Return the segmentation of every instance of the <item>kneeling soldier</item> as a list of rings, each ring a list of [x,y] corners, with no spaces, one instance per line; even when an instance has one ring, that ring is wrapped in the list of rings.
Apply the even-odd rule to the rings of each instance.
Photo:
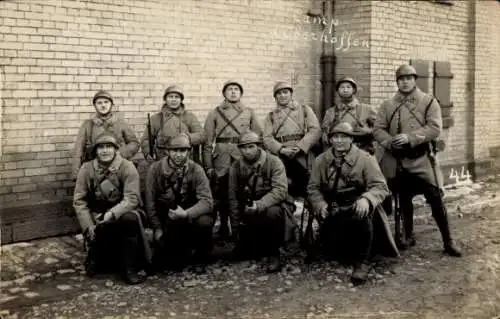
[[[280,248],[284,243],[294,227],[292,214],[295,209],[293,202],[288,196],[288,184],[284,166],[279,158],[262,149],[262,141],[259,135],[253,132],[246,132],[240,136],[238,144],[242,157],[231,166],[229,173],[229,204],[231,215],[232,230],[237,239],[236,253],[241,257],[251,256],[257,253],[263,253],[268,256],[267,272],[276,272],[281,269]]]
[[[140,202],[139,181],[138,173],[133,163],[121,157],[118,151],[119,145],[116,136],[110,132],[105,132],[97,137],[93,150],[94,160],[84,163],[79,171],[74,192],[73,205],[84,234],[84,237],[89,249],[85,266],[87,274],[91,276],[102,270],[107,266],[117,266],[115,261],[120,260],[121,271],[125,281],[130,284],[142,283],[146,278],[136,271],[137,267],[141,261],[138,254],[147,246],[141,219],[143,218],[137,209]],[[119,252],[120,256],[116,255],[115,251]],[[146,245],[141,247],[141,242]]]
[[[146,207],[154,232],[155,241],[159,244],[155,256],[155,264],[161,267],[165,266],[177,271],[182,270],[192,256],[197,264],[196,271],[203,272],[208,256],[212,248],[212,228],[214,223],[213,208],[213,200],[208,179],[202,167],[188,158],[191,145],[188,135],[181,134],[169,140],[167,156],[152,164],[148,171],[146,179]],[[192,249],[195,249],[195,256],[190,255]]]
[[[387,217],[380,205],[389,194],[388,187],[375,158],[353,144],[353,129],[349,123],[340,123],[329,132],[329,137],[332,147],[316,158],[308,188],[309,201],[320,223],[320,235],[319,239],[326,255],[345,262],[354,262],[354,269],[351,280],[355,284],[360,284],[366,281],[370,268],[367,262],[376,252],[388,256],[394,257],[399,255],[388,225]]]

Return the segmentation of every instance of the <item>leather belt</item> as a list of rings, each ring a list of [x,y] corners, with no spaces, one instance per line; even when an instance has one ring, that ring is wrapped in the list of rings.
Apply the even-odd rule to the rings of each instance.
[[[277,137],[274,138],[281,143],[284,143],[290,141],[299,140],[303,138],[304,136],[304,134],[293,134],[289,135],[285,135]]]
[[[237,144],[239,140],[239,137],[219,137],[215,139],[216,144],[217,143],[230,143]]]

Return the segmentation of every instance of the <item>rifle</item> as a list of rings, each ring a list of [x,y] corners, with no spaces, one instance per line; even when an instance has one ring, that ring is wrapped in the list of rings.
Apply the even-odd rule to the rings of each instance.
[[[395,229],[395,240],[398,247],[406,246],[406,236],[404,226],[404,217],[401,211],[399,189],[402,186],[400,182],[401,174],[402,170],[403,170],[400,156],[395,156],[397,164],[395,179],[395,185],[393,185],[392,194],[394,201],[394,207]],[[397,130],[397,134],[400,134],[402,130],[401,125],[401,112],[399,109],[398,123]],[[403,220],[403,227],[401,224]]]
[[[244,202],[246,206],[252,207],[254,204],[254,199],[258,177],[260,170],[260,165],[259,165],[253,175],[253,181],[251,190],[248,186],[245,186],[244,191]]]
[[[148,120],[147,124],[148,136],[149,152],[149,156],[153,159],[156,159],[154,147],[154,140],[152,130],[151,120],[150,117],[150,113],[148,113]]]
[[[308,208],[308,219],[306,229],[302,241],[302,245],[305,250],[307,254],[306,259],[307,262],[314,260],[317,254],[318,248],[318,240],[317,242],[314,237],[313,222],[315,217],[318,221],[319,226],[324,222],[323,217],[319,214],[314,214],[311,209]],[[331,201],[328,205],[328,210],[330,214],[331,214],[334,207],[335,197],[337,193],[338,185],[341,175],[341,170],[345,160],[343,157],[340,163],[335,172],[335,176],[332,188],[332,191],[328,194]],[[306,205],[309,201],[306,199],[304,202],[304,208],[302,214],[304,215],[306,209]],[[303,221],[303,216],[301,216],[301,221]],[[329,181],[331,176],[330,175],[328,179]]]

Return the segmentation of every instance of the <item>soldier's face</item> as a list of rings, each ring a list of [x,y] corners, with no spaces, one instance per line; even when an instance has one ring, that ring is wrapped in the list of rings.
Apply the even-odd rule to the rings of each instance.
[[[243,157],[246,161],[253,162],[258,158],[259,154],[259,148],[257,144],[251,143],[252,144],[248,144],[240,146],[239,148]]]
[[[330,142],[334,150],[341,152],[343,151],[347,151],[350,147],[354,139],[350,136],[342,133],[334,133],[330,139]]]
[[[181,97],[179,94],[175,93],[169,93],[166,97],[166,102],[167,106],[173,109],[177,109],[180,106],[181,102]]]
[[[106,115],[110,113],[112,106],[112,104],[110,100],[106,98],[97,98],[94,104],[96,111],[101,115]]]
[[[177,165],[182,165],[187,159],[189,150],[187,149],[172,149],[168,151],[168,153],[170,158],[176,166]]]
[[[284,106],[288,105],[292,98],[292,92],[288,89],[282,89],[276,93],[276,100],[279,105]]]
[[[398,88],[401,92],[405,93],[409,93],[410,92],[415,88],[416,84],[416,80],[414,76],[410,75],[405,75],[400,77],[399,77],[397,81]]]
[[[114,158],[116,153],[116,149],[113,145],[108,143],[104,143],[97,146],[96,153],[96,155],[99,161],[105,163],[110,163]]]
[[[343,82],[339,85],[338,92],[338,93],[341,98],[347,98],[351,97],[354,93],[354,88],[351,83],[347,82]]]
[[[241,91],[238,85],[234,85],[232,84],[227,86],[224,92],[224,96],[228,101],[233,103],[239,101],[241,97]]]

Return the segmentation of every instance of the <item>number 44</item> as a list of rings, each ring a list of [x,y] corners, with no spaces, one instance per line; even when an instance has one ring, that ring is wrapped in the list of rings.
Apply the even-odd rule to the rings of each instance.
[[[459,174],[458,170],[456,170],[453,168],[451,169],[449,177],[450,179],[454,179],[455,180],[457,184],[465,184],[472,183],[471,175],[468,170],[466,170],[464,166],[462,166]]]

